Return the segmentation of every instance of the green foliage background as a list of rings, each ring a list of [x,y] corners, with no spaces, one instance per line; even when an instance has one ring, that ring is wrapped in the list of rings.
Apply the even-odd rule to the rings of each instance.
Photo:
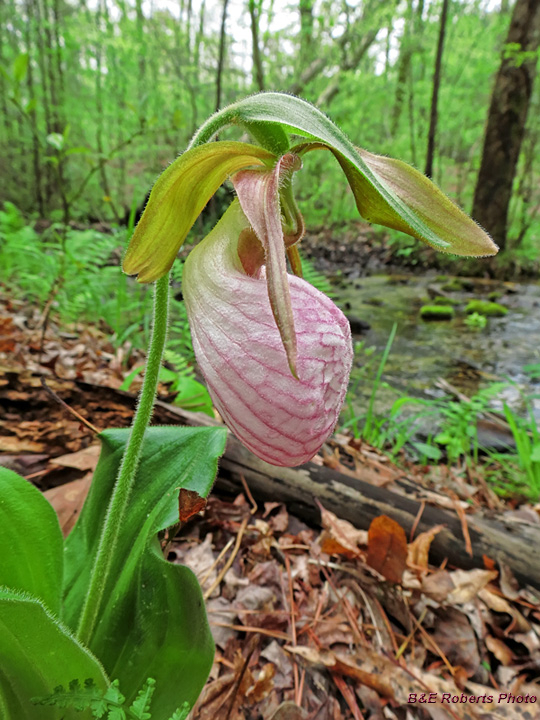
[[[142,4],[141,0],[8,0],[0,5],[0,200],[11,201],[25,213],[60,219],[68,204],[71,218],[126,223],[131,209],[142,205],[146,193],[158,174],[185,147],[196,128],[216,107],[222,1]],[[441,4],[439,0],[391,3],[362,0],[341,5],[325,0],[287,4],[279,0],[259,0],[255,6],[264,90],[295,91],[327,112],[356,143],[373,151],[400,157],[422,169],[425,161],[434,61]],[[434,180],[466,210],[470,210],[494,74],[498,67],[512,7],[485,0],[454,0],[451,5],[443,64]],[[540,193],[538,186],[539,87],[537,83],[511,210],[510,241],[530,256],[539,227]],[[356,219],[355,205],[332,157],[318,154],[305,158],[309,172],[301,173],[299,199],[311,226]],[[248,3],[228,7],[221,84],[221,107],[261,88],[253,66]],[[220,213],[215,201],[210,209],[215,217]]]

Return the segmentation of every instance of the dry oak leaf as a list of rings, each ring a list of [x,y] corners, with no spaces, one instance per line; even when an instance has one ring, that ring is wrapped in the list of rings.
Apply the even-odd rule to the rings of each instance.
[[[368,533],[368,550],[367,563],[384,577],[391,582],[397,583],[401,582],[407,559],[407,542],[404,530],[397,522],[384,514],[372,520]]]
[[[454,605],[465,604],[473,600],[485,587],[490,582],[498,576],[498,572],[489,570],[476,569],[470,570],[457,570],[450,573],[454,588],[449,594],[446,599],[447,603]]]
[[[98,462],[101,449],[101,444],[99,443],[87,447],[76,452],[67,454],[55,458],[50,461],[56,465],[78,469],[82,471],[94,471]]]
[[[507,666],[511,664],[513,660],[513,654],[507,645],[502,640],[487,634],[485,641],[486,646],[491,653],[497,658],[502,665]]]
[[[472,677],[477,671],[481,661],[477,644],[476,636],[467,616],[455,608],[448,607],[437,613],[438,620],[435,625],[433,637],[438,646],[454,666],[459,665],[465,670],[467,678]]]
[[[54,509],[57,515],[64,539],[68,536],[76,522],[90,488],[93,473],[89,472],[83,478],[49,489],[43,493]]]
[[[408,545],[407,565],[413,569],[421,569],[427,571],[428,569],[429,552],[432,541],[437,534],[444,529],[445,525],[437,525],[427,531],[421,533]]]
[[[324,531],[321,535],[321,544],[322,550],[328,554],[344,554],[353,557],[360,555],[359,545],[367,545],[368,535],[366,531],[357,529],[349,522],[339,518],[333,513],[325,509],[320,502],[316,500],[321,513],[321,523]]]
[[[477,595],[482,600],[489,609],[495,612],[508,614],[512,619],[509,624],[513,633],[527,633],[531,630],[531,626],[525,617],[518,611],[516,607],[512,605],[504,598],[498,595],[487,588],[483,588]]]
[[[195,491],[184,488],[180,488],[179,495],[179,519],[182,524],[201,511],[206,507],[206,499],[202,497]]]

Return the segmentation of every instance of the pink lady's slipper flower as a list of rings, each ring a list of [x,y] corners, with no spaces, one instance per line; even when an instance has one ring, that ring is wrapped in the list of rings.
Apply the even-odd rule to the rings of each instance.
[[[190,253],[184,266],[183,289],[197,361],[206,379],[214,404],[228,425],[244,444],[262,459],[274,465],[293,466],[310,461],[333,430],[345,397],[353,356],[350,328],[347,319],[331,300],[304,280],[287,273],[278,193],[280,162],[273,171],[244,171],[233,178],[239,198],[229,209],[213,231]]]
[[[312,458],[335,427],[343,401],[353,360],[349,322],[333,302],[302,279],[300,260],[296,245],[303,233],[303,221],[294,201],[291,177],[302,166],[302,157],[315,149],[331,150],[346,175],[360,214],[367,220],[403,231],[444,252],[477,256],[494,254],[497,248],[486,234],[423,175],[404,163],[356,149],[334,124],[316,108],[292,96],[264,92],[223,109],[202,126],[187,151],[164,172],[155,185],[124,259],[124,271],[147,283],[167,273],[191,226],[218,186],[230,177],[238,196],[213,231],[189,255],[184,266],[183,289],[197,360],[217,409],[229,427],[254,453],[271,464],[293,466]],[[265,147],[237,142],[208,142],[227,125],[238,125]],[[303,141],[291,147],[289,134],[303,136]],[[287,255],[294,275],[287,273]]]

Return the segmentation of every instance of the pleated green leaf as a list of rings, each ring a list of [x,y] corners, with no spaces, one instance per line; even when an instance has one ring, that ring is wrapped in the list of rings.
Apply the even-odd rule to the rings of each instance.
[[[208,495],[216,475],[217,461],[224,449],[227,431],[223,428],[190,428],[176,427],[151,427],[146,432],[142,456],[131,497],[126,521],[117,546],[109,584],[105,592],[106,601],[89,647],[101,660],[110,677],[118,678],[129,703],[149,676],[157,681],[152,707],[155,718],[168,717],[186,700],[191,704],[196,700],[207,678],[213,660],[214,648],[199,584],[190,569],[164,560],[157,534],[179,521],[178,497],[180,488],[195,490],[202,498]],[[118,429],[101,432],[102,450],[89,495],[76,525],[66,541],[65,618],[70,627],[76,627],[88,586],[90,573],[109,500],[130,430]]]
[[[8,469],[0,468],[0,586],[6,586],[16,591],[27,592],[39,598],[55,614],[60,614],[63,568],[63,539],[57,517],[51,505],[31,483]]]
[[[55,707],[36,706],[31,699],[51,695],[57,686],[62,685],[66,688],[72,680],[79,679],[82,683],[91,678],[99,689],[106,690],[109,683],[103,668],[97,659],[75,639],[65,626],[57,620],[39,599],[27,593],[21,593],[5,588],[0,588],[0,719],[8,720],[88,720],[92,717],[89,712],[80,713]],[[45,557],[48,549],[44,548],[41,554],[38,544],[30,543],[36,555]]]

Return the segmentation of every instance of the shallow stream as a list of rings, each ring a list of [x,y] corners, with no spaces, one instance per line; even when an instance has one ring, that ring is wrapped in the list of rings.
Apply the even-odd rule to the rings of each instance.
[[[364,348],[374,346],[380,351],[384,349],[395,321],[399,327],[384,371],[383,380],[402,395],[437,398],[445,393],[435,386],[440,377],[470,397],[492,382],[509,380],[514,384],[498,393],[498,406],[504,401],[517,408],[521,403],[521,392],[529,395],[540,394],[540,380],[534,380],[523,368],[527,365],[540,364],[540,285],[533,283],[522,284],[478,279],[444,278],[433,274],[424,276],[402,275],[375,275],[337,284],[336,299],[349,317],[370,323],[370,330],[354,334],[354,340],[364,340]],[[509,309],[506,316],[488,318],[485,328],[467,327],[465,308],[470,299],[488,299],[491,293],[501,293],[497,301]],[[429,321],[420,319],[420,308],[439,294],[461,302],[455,305],[455,317],[448,321]],[[359,384],[357,398],[359,409],[369,395],[376,366],[376,362]],[[377,396],[377,410],[387,409],[398,395],[387,388],[381,388]],[[531,399],[535,414],[540,420],[540,397]],[[368,358],[361,349],[356,355],[356,365],[361,366]],[[445,290],[448,284],[462,282],[460,290]]]

